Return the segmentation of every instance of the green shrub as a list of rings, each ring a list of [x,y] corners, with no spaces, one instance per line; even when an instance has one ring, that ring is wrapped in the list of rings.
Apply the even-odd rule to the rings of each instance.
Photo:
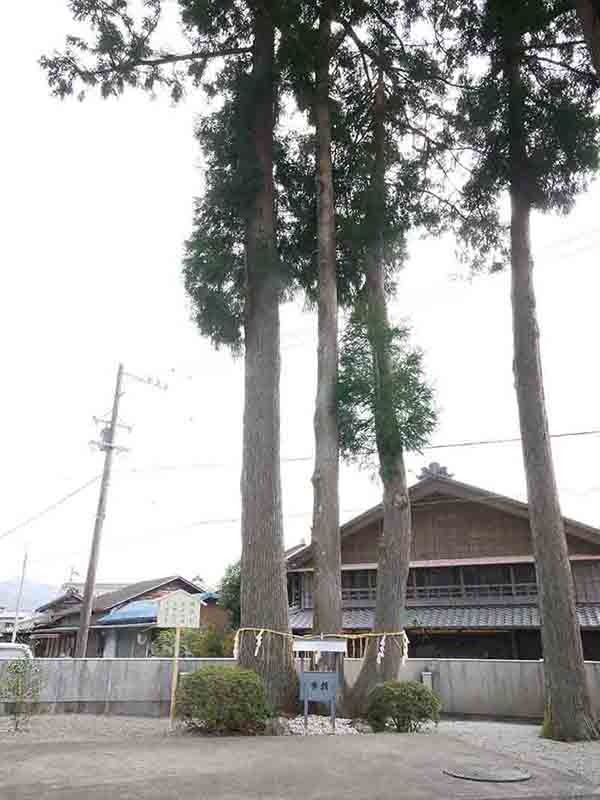
[[[271,714],[267,702],[264,684],[256,673],[235,667],[211,666],[202,668],[188,675],[181,681],[177,691],[177,716],[191,727],[214,733],[256,733],[264,729],[265,723]]]
[[[233,650],[233,633],[229,631],[225,632],[218,631],[213,625],[198,629],[182,629],[180,643],[180,657],[214,658],[231,657]],[[154,657],[171,657],[174,651],[175,629],[162,629],[152,644],[151,650]]]
[[[413,681],[401,682],[391,681],[375,687],[369,694],[368,703],[367,718],[374,731],[384,731],[390,718],[398,732],[417,732],[424,723],[432,721],[438,724],[441,707],[440,699],[429,689],[421,683]]]

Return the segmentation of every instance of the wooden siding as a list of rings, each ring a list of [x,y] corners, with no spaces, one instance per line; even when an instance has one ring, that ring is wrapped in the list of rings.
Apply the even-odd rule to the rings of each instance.
[[[439,505],[420,508],[416,506],[413,511],[414,536],[411,556],[412,560],[429,560],[477,557],[521,556],[530,555],[532,551],[528,521],[493,508],[473,503],[458,503],[438,501]]]
[[[527,519],[476,502],[446,502],[437,497],[433,506],[413,506],[413,543],[410,560],[418,561],[448,560],[470,558],[494,558],[529,557],[533,556],[529,524]],[[342,538],[342,563],[346,565],[376,563],[378,559],[378,546],[381,522],[376,520],[356,532]],[[574,555],[588,554],[593,555],[600,554],[600,546],[589,543],[572,535],[568,535],[569,552]],[[303,568],[312,568],[312,561],[302,563]]]
[[[379,541],[381,525],[378,521],[353,534],[343,538],[341,545],[341,556],[343,564],[356,564],[377,562],[379,554]]]

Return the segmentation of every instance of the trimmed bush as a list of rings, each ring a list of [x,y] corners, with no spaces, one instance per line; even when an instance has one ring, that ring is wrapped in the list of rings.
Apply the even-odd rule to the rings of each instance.
[[[434,693],[421,683],[413,681],[400,682],[396,681],[390,681],[375,687],[369,694],[368,701],[367,720],[375,732],[384,731],[390,719],[398,732],[417,732],[425,722],[438,722],[441,709],[441,701]]]
[[[260,677],[252,671],[233,667],[208,666],[191,673],[181,680],[177,690],[176,706],[177,716],[189,726],[211,733],[233,733],[254,734],[263,730],[266,721],[271,715],[266,698],[265,687]]]

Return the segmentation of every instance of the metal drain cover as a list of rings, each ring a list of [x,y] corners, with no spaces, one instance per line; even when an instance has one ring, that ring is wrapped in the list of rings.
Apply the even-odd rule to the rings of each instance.
[[[496,782],[500,783],[526,781],[531,778],[530,773],[518,768],[511,768],[491,766],[470,766],[466,765],[462,768],[443,769],[442,772],[447,775],[457,778],[467,780],[485,782]]]

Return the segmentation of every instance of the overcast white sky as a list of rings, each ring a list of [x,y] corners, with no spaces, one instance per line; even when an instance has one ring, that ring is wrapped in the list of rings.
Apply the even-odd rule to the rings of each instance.
[[[2,445],[0,464],[0,580],[17,574],[26,542],[30,553],[29,578],[54,584],[64,581],[73,565],[84,578],[98,489],[90,488],[34,524],[2,539],[2,533],[102,470],[102,456],[87,444],[97,434],[91,417],[109,410],[117,362],[122,359],[130,371],[169,381],[167,393],[129,382],[122,406],[122,419],[136,427],[121,439],[132,451],[117,458],[102,546],[99,580],[134,580],[177,573],[215,583],[240,550],[239,522],[218,522],[239,518],[239,472],[243,392],[242,362],[202,341],[191,323],[180,276],[181,245],[191,228],[192,197],[202,190],[202,173],[192,125],[203,101],[194,94],[176,107],[131,91],[118,101],[60,102],[50,96],[36,59],[61,43],[71,27],[65,0],[2,1],[0,11],[2,125],[0,129],[0,333],[3,344]],[[416,342],[423,347],[441,412],[435,443],[514,436],[519,432],[512,378],[508,275],[458,280],[452,242],[414,242],[410,263],[400,277],[394,316],[412,320]],[[536,282],[551,430],[555,432],[600,428],[598,359],[599,317],[600,187],[594,186],[568,218],[535,218]],[[299,304],[283,308],[282,449],[283,463],[285,534],[289,545],[310,534],[312,417],[315,388],[315,317]],[[519,445],[433,450],[407,458],[412,482],[423,463],[438,459],[461,480],[524,498],[524,479]],[[555,440],[554,452],[563,513],[600,526],[600,436]],[[343,468],[340,504],[344,520],[379,501],[379,485],[368,472]]]

